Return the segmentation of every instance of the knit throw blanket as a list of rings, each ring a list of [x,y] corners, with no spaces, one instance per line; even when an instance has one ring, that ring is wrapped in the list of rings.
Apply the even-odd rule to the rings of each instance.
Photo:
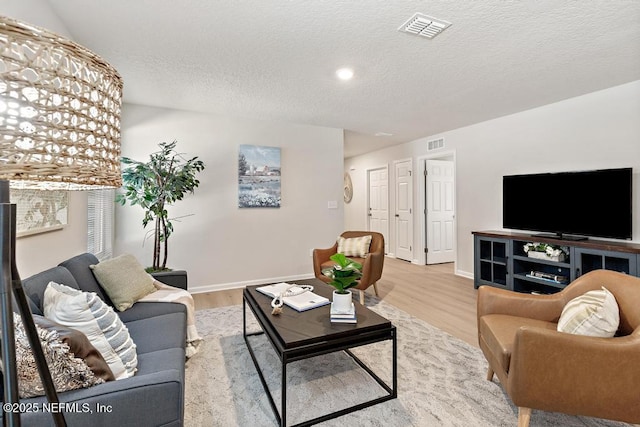
[[[198,352],[198,348],[202,340],[197,331],[195,321],[195,307],[193,298],[189,292],[185,290],[167,285],[154,279],[154,285],[157,290],[139,300],[149,302],[171,302],[185,304],[187,312],[187,330],[186,357],[190,358]]]

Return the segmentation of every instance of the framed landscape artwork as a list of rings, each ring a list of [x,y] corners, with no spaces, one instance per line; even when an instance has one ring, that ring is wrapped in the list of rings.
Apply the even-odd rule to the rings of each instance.
[[[238,180],[239,184],[238,203],[239,208],[268,207],[279,208],[281,203],[281,152],[279,147],[273,147],[249,145],[240,145],[238,161]]]
[[[11,202],[16,204],[16,233],[17,237],[26,236],[60,229],[67,225],[68,215],[68,192],[63,190],[47,191],[43,190],[21,189],[13,189],[11,192]]]

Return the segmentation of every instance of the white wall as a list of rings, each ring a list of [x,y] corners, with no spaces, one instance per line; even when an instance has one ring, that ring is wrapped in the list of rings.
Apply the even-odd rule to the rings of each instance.
[[[16,245],[16,261],[21,277],[25,278],[42,270],[56,265],[60,262],[76,254],[86,251],[87,239],[87,219],[86,215],[87,201],[86,192],[71,192],[69,200],[68,226],[61,230],[42,234],[18,238]],[[1,14],[19,20],[48,29],[66,37],[70,37],[70,33],[59,18],[54,14],[48,3],[37,0],[9,0],[2,2]]]
[[[171,217],[194,214],[174,224],[175,230],[169,241],[170,246],[169,264],[172,268],[188,270],[190,290],[195,292],[279,279],[311,276],[313,271],[310,250],[316,247],[330,247],[343,227],[342,179],[343,155],[343,131],[339,129],[242,119],[125,104],[123,111],[122,151],[124,155],[144,162],[150,153],[157,150],[158,142],[177,140],[179,150],[189,156],[199,156],[207,166],[199,176],[201,183],[193,195],[189,195],[169,210]],[[280,208],[238,208],[237,158],[239,144],[261,145],[281,147],[282,185],[282,204]],[[152,241],[142,246],[145,233],[141,226],[142,208],[127,205],[116,209],[116,238],[115,253],[132,253],[147,266],[152,262]],[[327,209],[327,201],[337,201],[338,209]]]
[[[71,34],[67,28],[54,12],[49,3],[41,0],[3,0],[1,4],[0,14],[18,20],[47,29],[63,36],[71,38]]]
[[[345,170],[350,171],[354,187],[353,201],[345,206],[345,229],[360,229],[366,227],[366,169],[386,164],[390,166],[390,191],[394,186],[392,173],[393,161],[410,157],[414,159],[414,172],[418,166],[416,158],[437,152],[427,152],[427,141],[439,137],[445,137],[445,148],[441,151],[454,151],[456,160],[457,246],[456,273],[471,277],[473,273],[473,238],[471,232],[476,230],[501,229],[502,219],[501,181],[503,175],[523,173],[549,172],[621,167],[634,167],[633,242],[640,242],[640,177],[640,81],[623,85],[463,128],[345,160]],[[414,215],[414,259],[418,258],[417,252],[424,249],[416,247],[420,239],[420,215]],[[549,200],[563,201],[563,190],[550,190]],[[418,174],[414,173],[414,205],[418,207]],[[390,226],[391,251],[395,244],[394,226]],[[393,219],[393,192],[390,196],[390,212]]]

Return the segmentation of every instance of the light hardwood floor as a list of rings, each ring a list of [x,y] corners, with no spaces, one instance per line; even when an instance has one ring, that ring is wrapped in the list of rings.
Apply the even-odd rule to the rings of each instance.
[[[382,277],[377,285],[381,299],[410,314],[425,321],[438,328],[477,347],[476,308],[476,292],[472,280],[454,275],[453,263],[424,266],[420,266],[392,258],[386,258]],[[196,310],[242,304],[242,288],[194,295]],[[373,294],[373,286],[366,291]]]

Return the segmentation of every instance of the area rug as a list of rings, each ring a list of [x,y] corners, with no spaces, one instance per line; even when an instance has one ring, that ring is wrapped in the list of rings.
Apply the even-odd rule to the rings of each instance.
[[[517,422],[517,408],[513,406],[495,378],[493,382],[485,380],[487,365],[480,350],[380,300],[368,297],[367,306],[393,322],[398,332],[398,398],[319,424],[323,426],[465,426],[515,426]],[[276,420],[242,336],[242,305],[196,311],[197,328],[204,339],[199,352],[187,362],[185,397],[185,426],[276,426]],[[346,353],[340,352],[288,364],[287,424],[291,425],[383,395],[384,391]],[[262,334],[251,341],[276,402],[280,402],[280,362],[266,338]],[[586,417],[577,417],[534,410],[531,419],[531,427],[544,426],[627,426],[627,424]],[[369,365],[389,384],[391,377],[391,342],[383,342],[355,349],[354,353]],[[249,330],[258,330],[257,324],[248,310],[247,314]]]

